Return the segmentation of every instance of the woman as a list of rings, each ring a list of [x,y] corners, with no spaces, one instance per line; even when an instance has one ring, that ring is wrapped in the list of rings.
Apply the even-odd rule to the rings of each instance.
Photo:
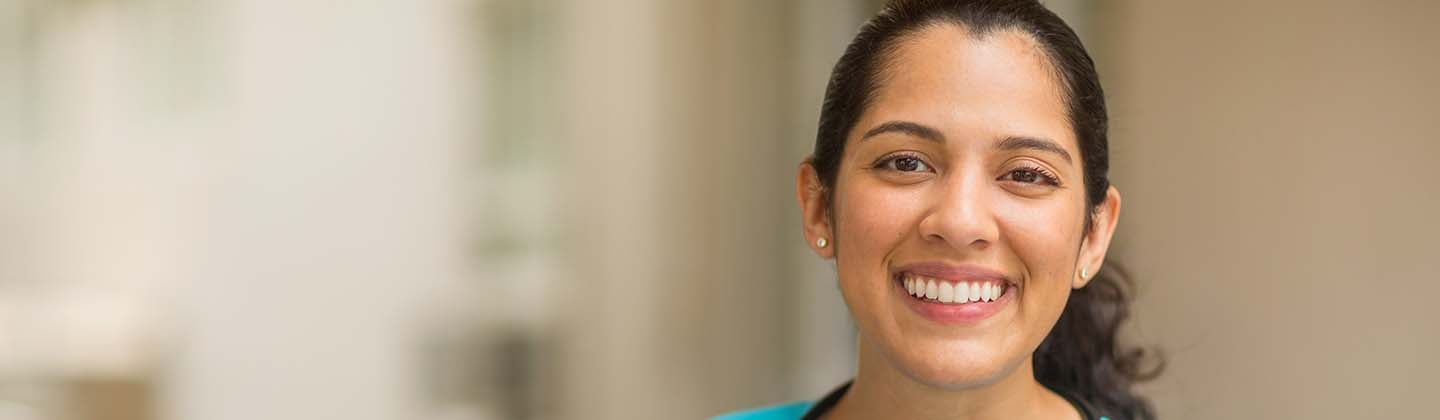
[[[835,260],[841,292],[859,330],[857,377],[816,403],[798,403],[732,414],[721,419],[1153,419],[1148,403],[1130,391],[1130,383],[1141,378],[1139,350],[1118,348],[1116,332],[1128,309],[1120,278],[1100,271],[1119,215],[1121,194],[1108,183],[1107,118],[1102,92],[1092,61],[1071,28],[1034,0],[901,0],[890,4],[862,28],[835,67],[822,108],[814,154],[799,166],[797,186],[806,239],[820,257]]]

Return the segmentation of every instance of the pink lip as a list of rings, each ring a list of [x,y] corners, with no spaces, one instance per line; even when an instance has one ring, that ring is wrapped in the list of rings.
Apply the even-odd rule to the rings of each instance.
[[[957,265],[935,262],[924,262],[898,267],[892,274],[893,288],[906,305],[922,316],[937,323],[953,325],[973,325],[993,316],[1011,304],[1019,287],[998,271],[975,265]],[[992,302],[974,302],[963,304],[943,304],[915,298],[907,293],[901,280],[901,273],[911,273],[916,275],[955,282],[994,281],[1003,282],[1007,288],[1000,298]]]
[[[938,262],[924,262],[904,265],[895,269],[894,274],[907,272],[922,276],[946,280],[953,282],[964,281],[1000,281],[1009,282],[1002,272],[976,265],[955,265]]]

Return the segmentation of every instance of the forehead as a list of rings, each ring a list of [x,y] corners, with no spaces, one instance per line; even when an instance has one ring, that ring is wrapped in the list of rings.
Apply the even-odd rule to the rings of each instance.
[[[1010,135],[1044,136],[1058,141],[1073,152],[1076,145],[1067,117],[1061,85],[1049,60],[1031,37],[1017,30],[999,30],[977,37],[957,25],[934,25],[902,39],[881,68],[877,91],[855,131],[863,133],[866,127],[892,120],[910,120],[934,126],[961,139],[998,140]]]

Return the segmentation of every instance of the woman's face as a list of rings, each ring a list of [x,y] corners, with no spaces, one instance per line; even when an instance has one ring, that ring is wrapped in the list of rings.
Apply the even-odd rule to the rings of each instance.
[[[1083,265],[1093,277],[1103,259],[1120,198],[1112,189],[1097,230],[1087,237],[1081,159],[1053,68],[1029,36],[1015,31],[997,31],[979,40],[957,26],[941,25],[907,38],[886,64],[873,100],[849,135],[833,192],[833,218],[824,217],[825,202],[814,193],[814,169],[802,164],[800,188],[811,243],[822,236],[835,245],[815,250],[836,260],[842,294],[859,327],[863,346],[912,379],[944,388],[965,388],[992,383],[1025,364],[1060,316],[1071,289],[1085,284],[1079,273]]]

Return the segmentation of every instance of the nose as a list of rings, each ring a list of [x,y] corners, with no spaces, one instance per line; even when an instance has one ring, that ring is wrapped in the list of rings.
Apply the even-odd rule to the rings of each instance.
[[[939,186],[935,192],[934,203],[919,224],[919,234],[928,241],[945,243],[956,249],[983,249],[996,241],[998,236],[998,227],[995,217],[991,194],[986,177],[977,173],[954,173]]]

